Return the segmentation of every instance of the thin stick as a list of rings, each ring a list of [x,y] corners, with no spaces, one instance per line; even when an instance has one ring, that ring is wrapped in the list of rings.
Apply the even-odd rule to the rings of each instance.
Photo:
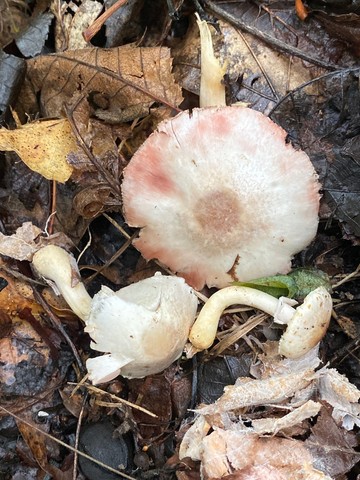
[[[269,316],[265,314],[261,314],[255,316],[251,318],[244,324],[239,326],[232,332],[222,339],[209,353],[211,356],[220,355],[223,351],[241,338],[256,327],[258,325],[262,323]]]
[[[82,35],[86,42],[89,42],[101,28],[107,19],[111,17],[117,10],[127,2],[127,0],[119,0],[111,6],[101,15],[84,31]]]
[[[150,411],[140,406],[121,398],[115,395],[105,391],[97,387],[87,383],[83,383],[83,386],[87,388],[90,391],[104,395],[106,395],[113,399],[122,404],[138,410],[152,417],[157,418],[158,416]],[[70,382],[69,381],[69,385],[75,385],[77,386],[78,384]]]
[[[359,274],[360,270],[360,263],[355,270],[351,273],[347,275],[341,280],[332,286],[333,289],[335,289],[341,285],[350,281]]]

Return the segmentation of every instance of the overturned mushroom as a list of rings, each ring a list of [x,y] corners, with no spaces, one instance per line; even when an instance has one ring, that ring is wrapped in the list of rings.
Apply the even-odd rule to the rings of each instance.
[[[289,358],[297,358],[305,354],[318,344],[325,334],[330,321],[332,308],[332,300],[330,295],[324,287],[319,287],[308,294],[305,298],[303,304],[293,309],[294,301],[283,297],[279,300],[266,293],[247,287],[231,286],[218,291],[206,302],[190,332],[189,338],[193,346],[198,350],[202,350],[211,346],[215,338],[219,320],[224,308],[234,304],[244,304],[262,310],[273,316],[276,323],[288,324],[287,329],[281,338],[279,344],[279,353]]]
[[[60,247],[49,245],[36,252],[33,258],[33,267],[38,274],[54,282],[56,286],[74,312],[86,322],[86,330],[92,339],[91,348],[107,354],[86,361],[90,379],[95,383],[107,382],[120,374],[130,378],[138,378],[162,371],[181,355],[191,326],[195,318],[197,307],[197,299],[193,291],[182,278],[166,276],[159,274],[114,292],[105,286],[91,299],[81,282],[78,268],[74,258]]]
[[[290,269],[292,256],[307,246],[315,236],[318,223],[319,185],[315,171],[307,155],[286,142],[286,132],[261,113],[244,107],[210,107],[181,113],[174,118],[164,121],[137,151],[124,171],[122,190],[125,217],[129,225],[141,228],[139,238],[133,242],[147,260],[155,258],[186,279],[187,283],[200,290],[205,285],[223,287],[235,280],[245,281],[278,273],[287,273]]]

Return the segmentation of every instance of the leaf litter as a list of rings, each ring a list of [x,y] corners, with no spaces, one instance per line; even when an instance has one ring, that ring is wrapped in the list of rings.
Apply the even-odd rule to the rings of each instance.
[[[140,1],[133,1],[126,14],[131,23],[107,24],[107,32],[95,38],[97,47],[85,48],[79,32],[96,17],[100,2],[94,2],[93,12],[85,0],[70,10],[65,2],[50,2],[56,25],[41,22],[49,13],[45,2],[38,2],[32,19],[20,18],[17,2],[8,2],[14,13],[13,21],[22,26],[21,45],[26,57],[32,56],[31,43],[40,34],[52,53],[38,55],[27,61],[27,74],[18,93],[22,64],[9,46],[16,39],[13,31],[3,36],[4,62],[15,66],[4,80],[8,88],[0,99],[4,108],[1,149],[18,151],[25,167],[13,153],[4,153],[1,172],[1,276],[0,309],[2,417],[0,431],[5,444],[0,470],[6,479],[17,474],[36,479],[42,470],[56,479],[133,477],[187,480],[194,478],[342,478],[358,475],[355,433],[359,423],[358,386],[357,336],[350,341],[339,319],[345,316],[356,333],[358,326],[358,265],[359,207],[357,178],[359,119],[357,52],[358,14],[343,5],[317,7],[310,1],[305,6],[308,18],[300,22],[293,6],[243,3],[229,5],[207,1],[203,4],[215,27],[212,32],[217,56],[226,67],[227,103],[241,102],[268,114],[287,131],[289,140],[307,152],[319,174],[323,189],[320,230],[313,244],[295,258],[294,266],[318,267],[329,275],[333,288],[335,319],[321,348],[300,362],[281,359],[275,350],[277,332],[265,315],[252,332],[244,331],[225,344],[222,357],[212,358],[211,351],[190,361],[180,360],[162,374],[134,380],[116,379],[104,385],[104,391],[130,401],[158,415],[156,419],[127,405],[95,402],[95,394],[83,384],[83,365],[90,353],[89,340],[76,316],[46,295],[78,351],[77,364],[57,323],[49,323],[50,310],[44,310],[26,278],[31,277],[27,262],[42,242],[76,246],[76,252],[84,251],[81,260],[84,278],[100,270],[88,286],[94,294],[102,283],[118,290],[132,279],[146,278],[161,267],[145,264],[127,240],[134,234],[121,219],[120,177],[130,158],[160,121],[189,106],[197,106],[200,82],[199,55],[200,40],[193,16],[193,3],[177,1],[167,12],[155,1],[163,15],[156,20]],[[86,425],[103,425],[111,420],[112,434],[131,445],[128,469],[97,470],[94,478],[77,469],[79,431]],[[221,340],[254,316],[250,309],[225,312],[220,322],[218,335]],[[72,144],[62,152],[50,139],[45,125],[60,117],[68,130],[60,145]],[[20,152],[19,132],[30,131],[37,124],[40,132],[32,147],[26,137],[26,153]],[[226,378],[219,369],[202,368],[225,359],[233,374]],[[54,155],[65,157],[60,178],[52,173],[61,165]],[[24,125],[19,128],[11,117],[10,104]],[[203,405],[205,384],[213,382],[215,388],[206,391],[207,405]],[[65,395],[68,382],[78,382],[76,389]],[[95,442],[94,458],[101,459],[100,444]],[[70,445],[62,452],[54,442]],[[203,375],[197,385],[198,361]],[[81,18],[81,9],[88,10],[89,18]],[[114,231],[114,217],[122,226]],[[205,288],[202,299],[212,293]]]

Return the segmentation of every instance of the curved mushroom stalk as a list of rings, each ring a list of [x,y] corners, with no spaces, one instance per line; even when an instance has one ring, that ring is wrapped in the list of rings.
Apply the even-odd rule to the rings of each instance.
[[[210,347],[215,338],[219,320],[224,309],[230,305],[239,304],[250,306],[264,311],[274,317],[274,321],[283,324],[288,324],[287,330],[280,339],[279,348],[279,353],[289,358],[297,358],[305,354],[318,344],[325,334],[330,321],[332,308],[332,300],[330,295],[324,287],[320,287],[309,293],[304,300],[303,304],[296,309],[292,305],[297,302],[283,297],[277,299],[265,293],[248,287],[232,286],[218,291],[206,302],[190,332],[189,339],[193,346],[199,351]]]
[[[38,275],[50,281],[55,285],[57,292],[61,294],[64,298],[73,312],[80,318],[85,321],[89,314],[92,300],[81,281],[80,273],[75,258],[63,249],[55,245],[47,245],[36,252],[33,257],[32,264],[33,268]]]
[[[49,245],[39,250],[33,257],[33,267],[38,274],[52,281],[75,313],[86,322],[85,330],[89,333],[92,340],[91,347],[96,350],[107,354],[87,360],[90,381],[97,383],[111,380],[120,374],[130,378],[138,378],[162,371],[181,355],[188,337],[189,330],[195,319],[198,301],[192,289],[182,278],[166,276],[159,274],[114,292],[105,286],[91,299],[81,281],[79,271],[73,257],[60,247]]]

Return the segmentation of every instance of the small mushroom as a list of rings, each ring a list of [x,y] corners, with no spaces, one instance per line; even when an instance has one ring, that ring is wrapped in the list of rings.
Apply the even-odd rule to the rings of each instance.
[[[92,339],[91,347],[95,350],[106,353],[106,355],[88,359],[86,364],[89,372],[89,378],[94,383],[100,383],[111,380],[120,374],[129,378],[139,378],[162,371],[181,355],[188,336],[189,330],[195,318],[198,300],[193,291],[182,278],[161,275],[160,273],[114,292],[105,286],[91,299],[81,281],[79,271],[74,258],[60,247],[49,245],[35,253],[32,264],[37,273],[47,279],[52,281],[76,314],[85,321],[87,331]]]
[[[203,350],[211,346],[215,338],[220,317],[224,309],[233,304],[242,304],[262,310],[273,316],[276,323],[288,324],[286,331],[282,336],[279,343],[279,353],[289,358],[297,358],[305,354],[318,344],[325,334],[330,321],[332,308],[332,300],[330,295],[324,287],[319,287],[311,292],[306,296],[302,305],[295,309],[293,305],[297,302],[282,296],[279,300],[264,292],[247,287],[232,286],[220,290],[211,296],[202,309],[190,332],[189,338],[193,346],[198,350]]]
[[[147,260],[155,258],[183,277],[193,288],[200,289],[205,285],[222,288],[235,280],[244,281],[290,271],[292,256],[306,247],[315,236],[318,224],[319,186],[316,173],[307,155],[286,142],[286,132],[261,113],[246,107],[211,107],[182,112],[175,117],[161,123],[134,155],[125,170],[122,188],[124,214],[129,226],[142,228],[134,244]]]

